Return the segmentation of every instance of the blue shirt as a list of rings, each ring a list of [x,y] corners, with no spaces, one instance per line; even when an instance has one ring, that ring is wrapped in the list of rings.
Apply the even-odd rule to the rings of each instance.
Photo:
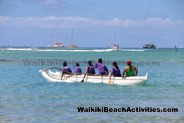
[[[88,69],[87,73],[90,74],[95,74],[95,70],[93,64],[92,66],[88,65],[87,69]]]
[[[63,74],[66,74],[72,73],[72,72],[69,66],[65,66],[63,69],[63,71],[64,69]],[[68,73],[68,72],[69,72],[70,73]]]
[[[101,75],[107,75],[108,74],[108,70],[106,66],[105,65],[101,63],[97,63],[95,66],[95,69],[96,67],[98,69],[98,73]]]
[[[118,67],[118,69],[115,67],[113,67],[112,70],[111,74],[112,74],[116,77],[121,77],[121,73],[119,69]]]
[[[77,73],[82,73],[81,68],[78,66],[74,66],[74,72]]]

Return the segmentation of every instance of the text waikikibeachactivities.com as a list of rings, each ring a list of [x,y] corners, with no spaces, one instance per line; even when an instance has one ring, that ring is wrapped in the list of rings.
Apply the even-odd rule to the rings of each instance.
[[[151,112],[155,113],[153,112],[177,112],[179,111],[178,108],[163,108],[147,107],[143,107],[145,108],[141,107],[134,107],[136,108],[128,107],[118,107],[114,108],[108,107],[77,107],[77,111],[80,112],[143,112],[147,113]]]
[[[29,59],[25,59],[22,61],[24,66],[62,66],[62,65],[65,60],[61,59],[32,59],[34,60]],[[134,61],[133,63],[134,65],[145,66],[160,66],[160,62],[154,61]],[[81,61],[73,60],[71,61],[67,61],[68,65],[73,65],[77,63],[80,63],[82,65],[86,65],[87,61],[88,60]],[[120,60],[116,62],[121,66],[125,66],[126,65],[126,61]],[[103,63],[107,65],[112,65],[113,61],[111,60],[105,61],[104,59]],[[97,61],[93,60],[92,61],[93,63],[97,63]]]

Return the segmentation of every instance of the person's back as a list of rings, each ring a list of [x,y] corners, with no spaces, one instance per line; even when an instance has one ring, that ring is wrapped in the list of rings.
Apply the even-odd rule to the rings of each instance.
[[[63,65],[63,74],[68,74],[72,73],[72,71],[68,65],[67,67],[67,62],[64,62]]]
[[[138,72],[137,68],[131,65],[131,61],[129,60],[128,59],[127,64],[129,66],[126,66],[123,73],[123,77],[124,77],[126,73],[126,77],[135,76],[136,76]]]
[[[113,67],[112,70],[112,74],[116,77],[121,77],[121,73],[118,66],[117,67]]]
[[[115,77],[121,77],[121,73],[119,69],[118,65],[116,61],[114,61],[112,65],[113,65],[112,69],[110,73],[109,79],[109,83],[111,83],[111,76],[113,75]]]
[[[95,74],[95,69],[91,61],[88,61],[88,65],[86,69],[87,74]]]
[[[81,82],[84,82],[84,78],[85,78],[87,74],[87,76],[91,76],[95,75],[95,69],[92,63],[93,62],[89,60],[88,62],[88,66],[86,68],[86,73],[84,75],[83,80],[82,78]]]
[[[108,70],[106,66],[102,63],[102,59],[100,58],[99,57],[98,62],[95,66],[95,68],[99,69],[98,70],[98,73],[101,75],[107,75],[108,74]]]
[[[81,74],[82,72],[81,68],[78,66],[80,66],[79,63],[76,63],[75,67],[74,65],[74,72],[78,74]]]
[[[69,66],[66,66],[62,69],[64,69],[63,73],[70,74],[68,73],[72,73],[72,72]]]
[[[125,66],[126,76],[126,77],[133,76],[137,75],[136,74],[136,71],[134,66],[127,66],[126,68]]]
[[[69,66],[67,66],[67,62],[65,61],[63,64],[63,71],[61,76],[61,80],[65,73],[66,74],[72,74],[72,72]]]

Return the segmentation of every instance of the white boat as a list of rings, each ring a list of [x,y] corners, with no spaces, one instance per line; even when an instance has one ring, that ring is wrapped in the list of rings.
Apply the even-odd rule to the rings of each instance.
[[[49,47],[59,48],[63,48],[64,46],[65,45],[61,42],[57,42],[52,46]]]
[[[119,49],[119,45],[117,44],[113,44],[115,45],[111,46],[111,49],[116,50],[118,51]]]
[[[86,75],[85,79],[84,77],[84,82],[95,83],[102,83],[109,84],[126,85],[136,85],[143,84],[147,81],[148,77],[148,73],[147,72],[145,76],[139,76],[127,77],[122,79],[122,77],[111,77],[111,79],[109,79],[109,76],[93,75],[92,76]],[[49,69],[44,69],[46,70],[41,70],[39,71],[41,74],[47,81],[52,82],[65,82],[69,83],[76,82],[80,82],[82,81],[85,74],[75,74],[69,75],[65,74],[61,80],[61,72],[58,71],[54,72],[53,72]]]
[[[53,37],[53,39],[55,43],[53,45],[49,45],[48,48],[64,48],[64,44],[62,42],[58,41],[57,37],[58,29],[58,24],[56,22],[55,31]]]

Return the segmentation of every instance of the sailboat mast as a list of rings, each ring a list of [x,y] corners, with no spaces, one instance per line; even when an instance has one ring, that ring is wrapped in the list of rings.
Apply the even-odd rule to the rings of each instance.
[[[71,39],[71,45],[73,45],[73,30],[72,28]]]
[[[54,34],[54,40],[56,44],[57,41],[57,34],[58,28],[58,24],[56,22]]]

